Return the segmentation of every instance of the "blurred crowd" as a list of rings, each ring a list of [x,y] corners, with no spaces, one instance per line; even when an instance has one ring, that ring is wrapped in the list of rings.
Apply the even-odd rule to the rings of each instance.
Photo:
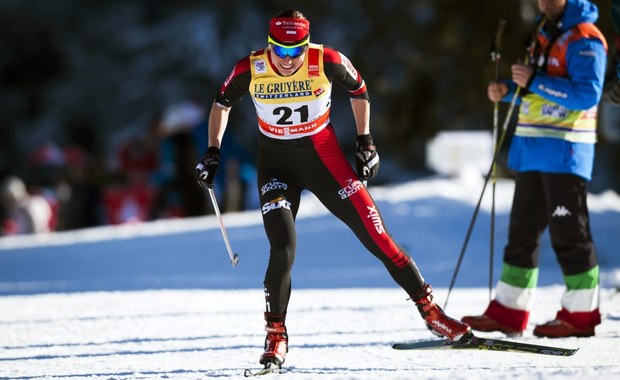
[[[27,156],[25,175],[9,174],[0,179],[0,236],[27,234],[139,222],[161,219],[202,216],[214,212],[208,194],[195,183],[195,164],[206,149],[208,128],[204,104],[199,99],[190,99],[173,105],[152,118],[144,129],[128,137],[114,149],[111,160],[101,159],[78,144],[62,146],[53,141],[48,141],[32,150]],[[222,159],[222,168],[215,187],[220,209],[224,212],[243,210],[254,206],[255,171],[252,157],[241,148],[231,133],[224,142],[227,154]]]

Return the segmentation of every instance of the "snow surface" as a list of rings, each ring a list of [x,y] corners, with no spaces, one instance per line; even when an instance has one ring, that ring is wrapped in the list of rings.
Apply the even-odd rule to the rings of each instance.
[[[41,235],[0,239],[0,379],[201,379],[207,377],[242,378],[244,368],[257,369],[264,337],[262,281],[268,249],[258,211],[224,215],[232,247],[242,260],[232,269],[215,216]],[[287,322],[291,342],[284,375],[275,376],[284,379],[468,379],[491,378],[548,379],[620,378],[620,303],[617,288],[620,283],[620,258],[617,247],[620,218],[620,197],[612,192],[589,196],[592,227],[602,271],[601,309],[603,320],[594,338],[539,339],[530,334],[534,325],[554,318],[563,289],[562,277],[546,237],[543,241],[539,287],[528,329],[520,341],[580,349],[573,357],[478,351],[393,351],[390,346],[396,341],[433,339],[404,292],[396,287],[383,267],[359,244],[351,232],[309,195],[304,198],[298,221],[298,254],[293,273],[293,290]],[[412,254],[427,281],[434,286],[437,301],[443,305],[482,184],[476,175],[457,179],[435,178],[371,189],[391,234]],[[489,186],[446,310],[453,317],[482,313],[489,299],[489,226],[490,192]],[[494,273],[494,284],[499,274],[513,184],[506,179],[497,183]],[[478,335],[498,338],[502,334],[489,333]]]

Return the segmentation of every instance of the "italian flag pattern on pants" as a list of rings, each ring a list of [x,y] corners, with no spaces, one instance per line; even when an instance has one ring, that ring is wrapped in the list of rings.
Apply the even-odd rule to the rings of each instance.
[[[526,329],[533,302],[539,274],[538,268],[521,268],[504,263],[501,277],[496,288],[496,298],[491,303],[485,312],[486,315],[500,323],[515,329],[522,331]],[[563,320],[579,328],[586,328],[595,326],[601,323],[599,308],[599,266],[579,274],[564,276],[566,289],[561,299],[562,308],[557,314],[556,318]]]

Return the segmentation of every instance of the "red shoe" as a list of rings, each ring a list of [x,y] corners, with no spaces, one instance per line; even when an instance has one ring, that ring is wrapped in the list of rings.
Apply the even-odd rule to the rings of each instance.
[[[595,331],[594,327],[590,327],[582,329],[576,327],[571,324],[570,323],[560,319],[556,319],[541,325],[536,326],[533,332],[534,335],[540,337],[554,338],[573,337],[590,337],[595,335]]]
[[[286,327],[284,322],[271,322],[267,321],[265,328],[267,335],[265,341],[265,350],[260,358],[259,363],[267,366],[270,362],[280,367],[281,367],[285,360],[286,353],[288,352],[288,337]]]
[[[474,330],[486,332],[499,331],[505,334],[510,337],[519,337],[523,334],[523,330],[517,330],[510,327],[502,324],[487,316],[483,314],[478,316],[466,316],[461,319],[462,322],[466,323]]]
[[[466,340],[470,339],[472,335],[470,326],[465,323],[461,322],[446,315],[442,309],[437,304],[433,302],[432,290],[431,286],[427,284],[422,288],[418,294],[419,297],[414,301],[419,311],[427,326],[432,333],[438,336],[447,338],[453,341]]]

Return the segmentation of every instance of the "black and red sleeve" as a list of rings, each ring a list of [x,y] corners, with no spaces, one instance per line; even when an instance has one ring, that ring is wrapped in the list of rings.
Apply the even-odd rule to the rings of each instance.
[[[250,64],[249,56],[246,57],[237,62],[232,71],[226,79],[220,89],[216,97],[215,101],[219,104],[226,107],[231,107],[240,101],[244,95],[248,93],[251,79]]]
[[[365,99],[369,101],[369,95],[364,81],[360,74],[347,57],[333,48],[325,46],[323,56],[325,73],[329,80],[338,84],[347,90],[351,98]]]

